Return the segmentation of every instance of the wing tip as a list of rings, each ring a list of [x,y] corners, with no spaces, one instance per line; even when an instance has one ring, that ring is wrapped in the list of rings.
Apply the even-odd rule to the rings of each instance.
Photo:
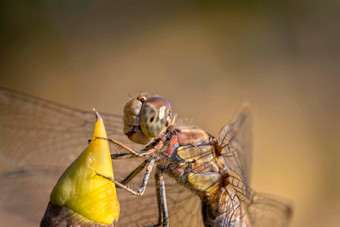
[[[237,110],[232,119],[231,123],[233,123],[239,120],[240,118],[240,116],[244,116],[244,117],[248,116],[249,117],[251,110],[251,106],[249,102],[244,102]]]
[[[239,108],[239,112],[250,112],[251,106],[251,104],[250,103],[246,101],[247,102],[243,102],[241,106]]]

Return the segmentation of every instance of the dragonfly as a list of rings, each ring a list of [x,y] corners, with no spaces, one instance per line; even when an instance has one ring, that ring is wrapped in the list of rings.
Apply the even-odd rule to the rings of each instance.
[[[286,202],[277,197],[254,191],[249,187],[251,158],[251,120],[248,107],[243,107],[237,112],[231,122],[222,128],[217,138],[199,128],[176,123],[172,116],[170,103],[161,97],[148,97],[141,93],[137,98],[131,99],[124,108],[124,116],[112,114],[102,114],[107,132],[109,138],[98,138],[110,140],[112,147],[112,157],[117,186],[122,189],[117,192],[121,210],[118,226],[149,226],[153,225],[176,226],[287,226],[293,210]],[[91,111],[84,111],[16,91],[0,87],[0,163],[0,182],[2,186],[0,190],[0,205],[3,210],[16,214],[34,223],[39,223],[48,202],[50,193],[59,176],[87,145],[83,142],[92,135],[93,115]]]

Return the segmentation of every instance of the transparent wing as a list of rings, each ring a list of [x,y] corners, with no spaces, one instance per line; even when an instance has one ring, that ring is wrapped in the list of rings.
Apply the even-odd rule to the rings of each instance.
[[[246,206],[250,221],[252,226],[259,227],[270,227],[274,226],[283,227],[287,226],[292,214],[292,211],[289,205],[284,201],[274,196],[261,193],[252,193],[250,201]]]
[[[61,174],[86,147],[94,129],[95,118],[92,111],[84,111],[48,101],[22,93],[0,87],[0,208],[18,215],[36,224],[40,222],[49,200],[49,195]],[[143,197],[136,197],[119,188],[117,192],[121,207],[121,212],[118,226],[138,226],[155,224],[158,220],[158,212],[154,178],[152,176]],[[177,226],[187,226],[185,221],[190,220],[199,223],[201,219],[199,199],[187,190],[179,186],[171,179],[166,178],[166,189],[170,221]],[[123,143],[134,150],[141,148],[128,140],[122,133],[122,116],[110,114],[101,114],[109,137]],[[114,172],[116,179],[122,179],[144,160],[137,158],[136,159],[120,160],[113,161]],[[137,188],[141,181],[142,173],[131,182],[133,188]],[[120,153],[121,149],[111,146],[111,152]]]
[[[277,197],[260,193],[256,193],[251,191],[249,197],[245,197],[243,193],[237,190],[235,190],[231,187],[227,187],[225,192],[222,194],[221,199],[222,203],[219,204],[220,209],[221,213],[219,218],[221,226],[230,227],[283,227],[288,226],[288,223],[292,214],[292,211],[289,205],[285,202]]]
[[[234,171],[240,178],[245,187],[249,186],[250,182],[251,158],[251,147],[252,137],[251,120],[249,108],[248,104],[244,104],[235,115],[232,121],[221,129],[218,139],[219,146],[222,148],[222,155],[225,157],[228,168],[228,170]]]
[[[203,226],[201,212],[201,203],[199,197],[186,188],[180,185],[172,178],[166,175],[165,174],[164,179],[166,186],[166,198],[169,215],[169,220],[170,226],[178,226],[182,227],[191,226]],[[142,197],[133,196],[124,190],[118,190],[117,192],[119,201],[121,205],[121,214],[118,222],[118,226],[152,226],[158,223],[158,209],[154,176],[149,181],[149,182],[145,192]],[[137,183],[129,183],[128,186],[137,189],[140,185],[142,175],[140,178],[132,180]]]
[[[95,118],[93,113],[79,110],[51,102],[25,94],[7,89],[0,88],[0,182],[2,186],[0,189],[1,207],[8,211],[22,215],[30,220],[37,222],[40,220],[49,200],[49,195],[53,187],[62,173],[79,154],[86,148],[88,139],[91,139],[94,127]],[[114,115],[104,115],[106,127],[109,135],[114,135],[118,139],[123,140],[123,136],[118,131],[122,129],[121,117]]]
[[[276,197],[254,192],[250,189],[251,147],[251,119],[249,110],[249,106],[245,103],[235,115],[232,121],[221,129],[218,140],[219,145],[222,149],[222,154],[226,161],[228,169],[228,180],[229,184],[225,189],[225,194],[223,192],[220,206],[223,219],[224,226],[249,226],[253,227],[286,226],[291,214],[291,208],[287,204]]]
[[[50,168],[64,168],[70,164],[87,145],[87,140],[92,137],[94,125],[94,115],[92,111],[87,112],[57,104],[27,95],[2,88],[0,91],[0,120],[1,132],[0,141],[1,147],[0,160],[10,166],[28,169],[31,168],[39,169]],[[122,125],[120,116],[103,114],[108,134],[115,135],[120,139],[124,139],[120,132]]]

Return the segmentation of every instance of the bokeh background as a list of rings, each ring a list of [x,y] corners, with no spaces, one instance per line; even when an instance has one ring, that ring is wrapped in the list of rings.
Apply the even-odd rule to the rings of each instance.
[[[102,112],[122,113],[123,106],[128,99],[142,91],[167,98],[172,104],[172,109],[182,118],[193,119],[194,124],[217,135],[221,127],[230,120],[236,108],[246,100],[252,105],[254,141],[252,175],[252,187],[259,191],[279,195],[290,200],[294,207],[294,214],[291,226],[340,226],[340,168],[339,135],[340,121],[339,31],[337,21],[339,5],[331,0],[304,0],[272,1],[262,1],[91,1],[2,1],[0,8],[0,86],[11,88],[61,103],[87,110],[95,107]],[[32,226],[28,223],[2,211],[0,216],[1,226]]]

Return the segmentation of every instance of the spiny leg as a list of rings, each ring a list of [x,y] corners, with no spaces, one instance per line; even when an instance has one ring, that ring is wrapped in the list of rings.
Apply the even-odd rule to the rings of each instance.
[[[108,138],[100,137],[96,137],[96,139],[103,139],[115,144],[116,145],[125,150],[129,152],[129,153],[111,154],[111,159],[129,159],[139,157],[146,157],[151,155],[154,151],[155,150],[147,150],[135,151],[129,148],[123,144],[119,142]],[[90,139],[89,142],[91,141]]]
[[[121,182],[121,183],[126,185],[128,183],[137,175],[141,172],[150,161],[148,160],[144,160],[144,162],[143,162],[134,170],[124,179]]]
[[[144,155],[142,155],[128,147],[121,143],[112,139],[101,137],[96,137],[96,139],[103,139],[108,141],[118,146],[127,151],[131,154],[133,154],[133,155],[138,157],[142,157]]]
[[[139,157],[134,155],[135,154],[127,153],[121,153],[119,154],[111,154],[111,159],[129,159]]]
[[[144,154],[145,152],[149,152],[147,151],[138,151],[137,153],[141,155],[142,156],[135,156],[134,154],[128,153],[112,154],[111,155],[111,159],[129,159],[141,157],[146,157],[150,155],[148,154]]]
[[[121,153],[119,154],[111,154],[111,159],[129,159],[139,157],[131,153]],[[96,137],[99,139],[103,139],[108,140],[107,138],[100,137]],[[93,140],[88,140],[89,145],[90,143]],[[139,153],[143,153],[141,152],[136,152]]]
[[[163,170],[162,170],[159,168],[158,167],[155,174],[156,182],[156,187],[158,204],[159,214],[159,219],[158,221],[160,226],[161,220],[162,222],[163,227],[167,227],[169,226],[168,217],[168,212],[167,208],[166,197],[165,186],[163,176]]]
[[[158,223],[154,226],[160,226],[162,222],[162,207],[160,195],[160,181],[159,177],[160,173],[160,169],[158,168],[157,167],[155,174],[155,184],[156,184],[155,186],[157,199],[158,211]]]
[[[102,175],[98,173],[97,174],[97,175],[109,180],[115,183],[115,185],[126,190],[134,195],[138,196],[142,196],[144,193],[149,177],[153,168],[155,162],[155,158],[152,158],[150,162],[147,167],[147,169],[142,182],[140,188],[136,191],[117,181],[109,177]]]

